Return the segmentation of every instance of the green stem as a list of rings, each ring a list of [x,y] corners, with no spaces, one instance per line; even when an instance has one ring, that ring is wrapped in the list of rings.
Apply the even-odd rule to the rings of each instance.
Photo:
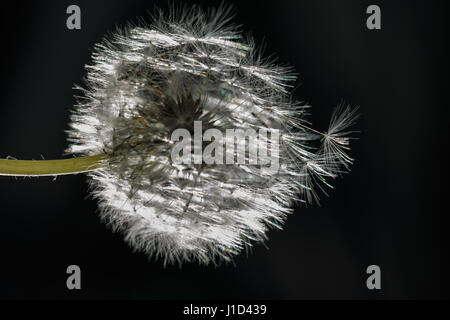
[[[91,171],[103,167],[106,156],[105,154],[100,154],[98,155],[90,156],[58,160],[18,160],[0,159],[0,176],[53,176],[73,174]]]

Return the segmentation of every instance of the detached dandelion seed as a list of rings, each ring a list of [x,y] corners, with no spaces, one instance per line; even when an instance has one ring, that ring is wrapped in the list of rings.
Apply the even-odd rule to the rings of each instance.
[[[348,170],[352,160],[347,154],[349,128],[356,119],[355,110],[342,105],[333,115],[328,132],[324,133],[310,128],[305,118],[307,107],[293,100],[289,92],[296,78],[291,69],[262,58],[255,49],[251,37],[244,38],[237,27],[231,23],[232,13],[231,7],[223,5],[216,9],[204,10],[195,6],[173,9],[167,14],[158,11],[151,26],[127,26],[110,35],[95,47],[92,64],[87,67],[86,86],[77,88],[83,93],[72,113],[69,135],[70,146],[65,154],[80,156],[74,159],[29,161],[13,160],[0,160],[0,175],[55,176],[87,171],[93,196],[98,199],[102,218],[115,230],[124,234],[126,240],[134,249],[161,259],[166,263],[180,263],[194,261],[206,264],[229,260],[248,246],[266,240],[266,233],[270,227],[280,228],[296,200],[307,203],[319,198],[314,187],[324,188],[330,178],[335,178]],[[172,137],[174,131],[181,128],[195,135],[195,124],[202,123],[202,134],[211,128],[223,132],[228,129],[267,130],[279,133],[279,140],[258,139],[255,145],[247,144],[244,149],[246,163],[230,164],[204,163],[176,163],[171,155],[176,144]],[[248,161],[255,151],[268,146],[271,154],[258,154],[258,162]],[[264,171],[264,166],[275,159],[278,165],[277,172]],[[233,159],[237,156],[236,150],[225,149],[223,157]]]

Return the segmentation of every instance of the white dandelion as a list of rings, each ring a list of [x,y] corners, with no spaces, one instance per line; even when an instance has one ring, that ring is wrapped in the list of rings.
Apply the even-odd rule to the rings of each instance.
[[[82,157],[66,160],[54,160],[53,164],[61,168],[58,174],[87,171],[92,192],[99,202],[102,218],[115,230],[124,234],[126,241],[135,249],[163,259],[164,263],[179,263],[193,261],[207,264],[228,261],[247,247],[265,240],[269,227],[280,228],[296,200],[307,203],[318,197],[314,187],[324,188],[328,184],[327,179],[336,177],[348,170],[352,160],[347,154],[349,128],[356,119],[355,109],[341,108],[333,115],[328,132],[324,133],[311,129],[305,118],[306,107],[292,99],[289,92],[296,78],[291,69],[262,58],[256,51],[251,38],[242,36],[237,26],[231,23],[232,9],[224,6],[206,11],[194,6],[159,14],[153,17],[153,24],[144,26],[130,25],[111,34],[95,47],[92,64],[87,67],[86,86],[77,88],[83,92],[72,114],[69,134],[70,146],[66,153]],[[228,129],[279,132],[279,139],[276,143],[269,138],[245,144],[245,163],[236,164],[175,163],[171,155],[176,143],[171,134],[181,128],[193,133],[196,121],[202,123],[202,134],[211,128],[224,133]],[[34,161],[0,160],[0,173],[12,175],[56,175]],[[253,153],[266,147],[271,150],[270,155],[258,153],[258,163],[249,161]],[[222,157],[236,158],[238,149],[226,149]],[[262,170],[269,161],[277,162],[276,172]]]

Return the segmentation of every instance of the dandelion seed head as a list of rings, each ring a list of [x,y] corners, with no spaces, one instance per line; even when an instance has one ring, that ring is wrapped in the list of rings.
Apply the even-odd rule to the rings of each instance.
[[[323,137],[307,127],[303,119],[305,107],[294,101],[289,92],[296,78],[290,68],[280,66],[269,60],[261,58],[254,46],[252,38],[242,36],[238,27],[231,23],[231,7],[222,6],[217,9],[203,10],[195,6],[171,10],[169,14],[160,13],[153,17],[153,24],[146,26],[128,26],[118,30],[96,45],[92,64],[87,66],[87,80],[84,88],[78,87],[83,94],[73,112],[69,138],[71,145],[67,151],[71,154],[84,155],[106,154],[105,167],[89,173],[92,191],[100,203],[102,217],[116,230],[123,233],[127,242],[135,249],[163,259],[165,263],[195,261],[206,264],[227,261],[253,243],[264,241],[269,227],[281,228],[287,214],[292,213],[292,200],[311,201],[315,181],[335,176],[352,161],[343,151],[345,129],[352,121],[353,113],[333,117],[334,121],[321,147],[315,149],[310,145],[310,141],[320,141]],[[171,152],[175,144],[171,135],[178,127],[194,131],[194,121],[202,121],[202,130],[215,129],[223,131],[227,129],[277,129],[280,134],[279,154],[274,155],[279,165],[277,172],[268,174],[261,170],[262,164],[221,165],[217,164],[177,164],[172,161]]]

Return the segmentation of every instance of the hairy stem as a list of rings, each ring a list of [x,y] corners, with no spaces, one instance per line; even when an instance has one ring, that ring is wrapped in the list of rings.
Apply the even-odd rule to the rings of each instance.
[[[106,156],[105,154],[99,154],[99,155],[57,160],[18,160],[0,159],[0,176],[53,176],[73,174],[91,171],[103,167]]]

